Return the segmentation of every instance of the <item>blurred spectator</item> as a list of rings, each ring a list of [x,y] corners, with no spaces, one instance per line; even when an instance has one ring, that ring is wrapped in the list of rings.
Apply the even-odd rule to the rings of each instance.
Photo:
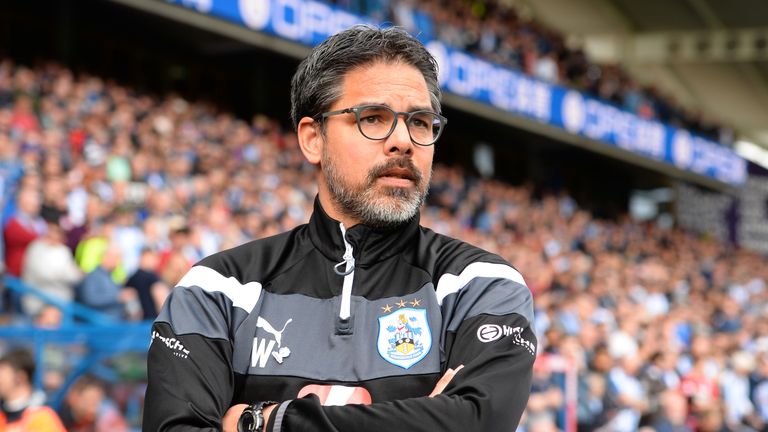
[[[753,405],[755,414],[745,416],[750,427],[761,431],[768,418],[768,320],[767,258],[673,228],[663,229],[651,223],[638,223],[624,216],[611,220],[597,218],[565,191],[550,193],[531,184],[514,185],[471,175],[464,167],[435,165],[432,188],[422,214],[423,225],[498,253],[519,268],[536,297],[535,326],[542,354],[564,356],[578,372],[578,430],[610,430],[625,417],[638,428],[657,427],[681,431],[680,410],[691,409],[686,427],[733,427],[734,407]],[[130,316],[153,318],[169,289],[202,255],[286,230],[306,220],[317,192],[312,180],[313,168],[304,163],[294,134],[263,114],[243,121],[206,103],[185,101],[177,96],[151,97],[88,74],[76,74],[50,62],[29,69],[0,59],[0,179],[4,185],[5,209],[10,218],[31,194],[36,204],[29,215],[36,236],[45,231],[39,214],[41,191],[45,208],[67,213],[58,224],[84,273],[96,271],[111,242],[120,246],[115,256],[136,272],[101,270],[91,277],[94,301],[121,316],[123,307],[139,302],[142,312]],[[464,3],[432,0],[407,3],[429,17],[457,44],[520,69],[534,68],[544,53],[555,53],[560,79],[658,118],[684,118],[673,102],[657,103],[658,94],[649,94],[615,67],[591,64],[580,52],[567,51],[557,37],[499,2]],[[545,371],[538,378],[527,429],[557,429],[564,391],[557,372]],[[76,354],[46,350],[44,355],[57,374],[46,375],[45,387],[52,391],[62,384]],[[38,126],[11,129],[10,119],[17,96],[32,95]],[[39,327],[54,328],[61,324],[61,310],[44,306],[37,314],[24,317]],[[750,353],[756,364],[751,374],[734,359],[737,352]],[[683,392],[692,398],[681,406],[679,396]]]
[[[141,306],[141,314],[137,317],[138,319],[151,320],[156,318],[161,307],[170,291],[169,285],[159,278],[155,270],[158,265],[158,256],[156,252],[147,248],[142,251],[140,256],[139,267],[129,279],[126,283],[126,289],[135,291],[137,299]]]
[[[616,415],[610,420],[609,427],[610,431],[633,431],[638,429],[641,416],[647,411],[647,395],[637,375],[641,364],[639,358],[632,354],[628,354],[619,359],[618,365],[609,372],[609,389],[617,409]]]
[[[136,213],[133,209],[126,207],[121,207],[116,210],[115,225],[112,234],[112,241],[120,247],[124,272],[129,275],[136,271],[139,266],[139,259],[142,248],[145,246],[145,239],[141,227],[137,225],[136,217]]]
[[[583,431],[593,431],[598,429],[606,423],[607,417],[608,402],[607,397],[607,382],[604,375],[592,373],[587,374],[589,375],[579,377],[579,383],[577,405],[577,420],[578,430]]]
[[[39,431],[52,432],[66,431],[55,412],[48,407],[44,406],[45,396],[41,391],[35,391],[32,382],[35,372],[35,363],[31,354],[25,350],[16,350],[6,353],[0,360],[0,431],[15,432]]]
[[[534,368],[530,397],[527,408],[527,417],[530,425],[528,429],[548,430],[548,423],[542,419],[549,419],[554,423],[557,416],[557,411],[563,403],[564,398],[563,393],[559,385],[553,381],[553,377],[551,371],[547,368]]]
[[[17,196],[15,213],[5,225],[3,233],[5,249],[6,270],[8,274],[18,277],[21,276],[24,260],[24,254],[29,244],[35,239],[45,232],[45,222],[39,215],[41,204],[39,193],[34,189],[28,187],[19,191]]]
[[[25,283],[55,298],[65,301],[70,301],[74,299],[74,286],[82,279],[83,275],[75,262],[71,252],[64,243],[64,232],[60,225],[63,214],[54,208],[45,208],[42,212],[42,216],[48,226],[45,234],[31,243],[25,252],[22,278]],[[32,295],[27,295],[22,300],[23,312],[32,318],[42,311],[44,301]]]
[[[729,428],[733,430],[737,430],[747,424],[754,423],[753,415],[755,412],[754,406],[750,398],[751,388],[749,378],[751,374],[755,371],[756,365],[755,358],[751,353],[744,351],[735,351],[730,358],[730,368],[724,371],[720,378],[720,385],[723,395],[723,400],[725,408],[725,421]]]
[[[619,106],[645,119],[656,119],[674,126],[691,130],[714,141],[729,145],[733,144],[733,134],[729,128],[716,125],[696,112],[685,109],[670,96],[662,94],[657,88],[640,86],[621,66],[613,64],[597,64],[590,61],[581,49],[572,49],[566,46],[564,36],[547,28],[540,23],[523,16],[517,11],[515,2],[500,0],[479,1],[429,0],[418,2],[411,0],[386,0],[376,12],[388,9],[389,15],[383,19],[378,14],[372,18],[382,21],[393,21],[424,40],[437,39],[451,47],[471,53],[492,62],[516,69],[547,82],[568,85]]]
[[[678,392],[673,390],[667,390],[659,395],[659,404],[663,409],[659,416],[652,424],[653,429],[657,432],[693,432],[691,428],[686,424],[688,413],[688,406],[686,398]]]
[[[87,374],[80,377],[70,388],[65,397],[64,403],[60,410],[62,420],[68,431],[73,432],[127,432],[129,428],[124,418],[113,402],[107,396],[107,385],[97,377]]]
[[[86,275],[76,290],[76,300],[86,306],[90,307],[106,314],[118,320],[123,319],[125,310],[123,300],[121,297],[121,288],[113,279],[111,275],[120,263],[121,255],[121,251],[114,245],[108,244],[98,266]]]

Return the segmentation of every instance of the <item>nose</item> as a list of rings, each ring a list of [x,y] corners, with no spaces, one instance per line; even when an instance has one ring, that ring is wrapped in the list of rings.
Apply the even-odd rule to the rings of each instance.
[[[404,117],[398,116],[395,129],[389,137],[385,141],[385,150],[387,154],[412,155],[414,143],[413,145],[408,131],[406,122]]]

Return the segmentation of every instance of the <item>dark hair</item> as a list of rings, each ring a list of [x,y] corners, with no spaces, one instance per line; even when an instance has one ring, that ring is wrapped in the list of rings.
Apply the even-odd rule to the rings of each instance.
[[[100,378],[95,375],[89,373],[85,373],[74,382],[71,387],[70,391],[75,393],[80,392],[89,388],[95,387],[99,389],[104,392],[108,391],[107,390],[107,384],[104,380]]]
[[[32,382],[36,369],[34,357],[27,349],[15,349],[6,353],[0,360],[0,364],[8,364],[13,370],[24,372],[27,376],[29,382]]]
[[[430,94],[431,105],[434,111],[440,113],[441,92],[438,81],[437,62],[420,42],[401,28],[391,27],[382,29],[367,25],[357,25],[330,37],[315,47],[308,56],[300,64],[291,82],[291,115],[294,127],[298,127],[299,121],[304,117],[313,117],[328,110],[333,103],[341,97],[341,84],[344,77],[351,69],[377,61],[394,62],[402,62],[418,69],[423,75]]]

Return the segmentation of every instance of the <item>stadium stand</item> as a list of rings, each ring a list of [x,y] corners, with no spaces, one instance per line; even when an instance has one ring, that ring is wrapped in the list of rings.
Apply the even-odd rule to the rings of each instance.
[[[62,213],[56,224],[63,234],[51,240],[43,227],[22,255],[32,252],[32,245],[61,250],[62,244],[79,267],[79,278],[100,268],[105,275],[93,283],[124,287],[128,276],[135,282],[106,301],[91,303],[96,312],[72,302],[77,296],[77,284],[65,286],[71,291],[49,290],[39,281],[35,287],[21,287],[28,278],[21,262],[21,281],[6,277],[1,352],[34,340],[38,362],[45,369],[37,381],[57,408],[66,398],[66,390],[83,372],[95,370],[111,384],[109,396],[133,427],[138,429],[143,358],[124,354],[144,348],[149,338],[146,323],[116,327],[110,315],[118,304],[124,320],[151,319],[167,290],[192,263],[209,253],[280,232],[307,220],[315,193],[311,170],[299,153],[294,134],[262,114],[245,121],[203,103],[192,103],[172,94],[158,99],[93,75],[77,74],[52,61],[29,67],[6,59],[0,60],[0,167],[2,171],[5,245],[10,245],[14,219],[24,226],[40,225],[41,213]],[[580,429],[635,430],[642,425],[662,430],[750,426],[759,431],[768,421],[768,327],[762,318],[768,309],[768,268],[765,257],[702,237],[628,219],[602,220],[591,215],[566,193],[538,195],[532,185],[513,185],[472,176],[459,166],[438,165],[434,172],[431,193],[422,214],[424,225],[499,253],[521,270],[535,295],[539,356],[562,367],[538,367],[523,430],[573,430],[573,421]],[[65,314],[43,307],[31,315],[21,301],[36,289]],[[116,251],[121,265],[102,269],[102,257]],[[41,197],[39,205],[15,203],[24,194]],[[575,376],[577,398],[568,395],[574,388],[562,385],[567,375]],[[84,337],[87,344],[61,347]],[[125,387],[126,376],[133,376],[133,387]]]
[[[584,91],[593,96],[610,102],[643,118],[654,119],[695,132],[722,144],[732,145],[734,136],[730,128],[718,125],[698,113],[689,111],[655,87],[639,85],[619,64],[599,64],[593,61],[581,49],[571,49],[566,45],[564,36],[534,20],[522,17],[512,3],[497,0],[477,2],[458,0],[434,0],[415,2],[408,0],[395,0],[390,2],[360,1],[344,1],[328,2],[371,16],[378,22],[392,22],[407,29],[425,40],[438,39],[452,47],[468,52],[496,63],[510,67],[547,82],[556,83]]]

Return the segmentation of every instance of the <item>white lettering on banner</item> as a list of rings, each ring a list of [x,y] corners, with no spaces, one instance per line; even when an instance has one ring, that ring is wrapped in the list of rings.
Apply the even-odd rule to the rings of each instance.
[[[462,96],[470,96],[477,90],[477,83],[471,82],[473,59],[463,52],[455,51],[450,54],[450,79],[447,84],[450,90]]]
[[[192,8],[202,13],[209,13],[213,5],[213,0],[182,0],[181,3],[184,7]]]
[[[302,31],[302,24],[298,18],[299,12],[301,9],[299,0],[277,0],[275,3],[275,10],[272,19],[274,29],[276,33],[286,38],[293,40],[297,40],[301,39]]]
[[[617,146],[626,150],[632,151],[634,146],[633,128],[631,123],[632,117],[630,114],[617,109],[611,106],[611,111],[607,113],[609,128],[608,134],[613,134]]]
[[[291,40],[309,42],[313,41],[315,34],[320,39],[324,39],[355,24],[364,23],[369,23],[369,21],[341,10],[337,10],[325,4],[313,1],[291,0],[274,0],[274,7],[271,17],[274,31],[280,36]]]
[[[511,111],[515,108],[513,107],[514,99],[510,91],[511,87],[510,83],[514,82],[515,76],[509,71],[501,68],[497,68],[492,71],[489,80],[490,89],[489,94],[491,104],[506,111]]]
[[[459,51],[448,52],[441,44],[435,43],[431,45],[430,51],[437,56],[441,71],[441,81],[447,89],[459,95],[470,97],[476,99],[482,99],[482,94],[487,93],[489,102],[494,106],[503,110],[521,113],[546,122],[550,120],[552,95],[552,89],[549,85],[496,66],[482,60],[476,59],[466,53]]]
[[[588,137],[599,141],[612,142],[618,147],[634,153],[652,157],[658,160],[665,160],[665,127],[660,123],[639,118],[628,112],[621,110],[616,107],[591,99],[585,101],[577,92],[569,92],[565,97],[563,103],[563,118],[565,129],[575,133],[582,133]]]
[[[684,169],[688,169],[693,161],[694,157],[694,150],[690,135],[687,131],[679,130],[674,133],[672,144],[672,159],[674,164],[680,168]]]
[[[583,129],[586,123],[586,110],[583,96],[579,92],[573,91],[568,91],[563,99],[562,108],[562,113],[563,123],[566,130],[572,133],[580,133]]]
[[[173,337],[165,337],[161,335],[156,331],[153,331],[151,337],[152,341],[158,339],[165,344],[168,348],[172,350],[173,355],[182,358],[187,358],[190,353],[178,339]]]
[[[682,130],[677,130],[673,137],[672,159],[674,164],[683,169],[687,169],[696,173],[709,176],[733,184],[743,184],[747,178],[746,163],[743,159],[737,156],[728,148],[700,137],[691,136],[689,132]]]
[[[586,119],[583,133],[589,137],[598,140],[604,140],[608,133],[609,127],[607,120],[608,114],[604,108],[603,104],[591,99],[588,99],[585,105],[586,109]]]
[[[637,125],[637,140],[641,143],[647,143],[648,149],[648,153],[660,159],[665,159],[666,150],[665,147],[665,137],[666,135],[664,126],[660,123],[646,120],[640,120]]]
[[[260,30],[266,28],[269,22],[271,13],[270,0],[239,0],[238,4],[241,16],[246,26],[253,29]]]

